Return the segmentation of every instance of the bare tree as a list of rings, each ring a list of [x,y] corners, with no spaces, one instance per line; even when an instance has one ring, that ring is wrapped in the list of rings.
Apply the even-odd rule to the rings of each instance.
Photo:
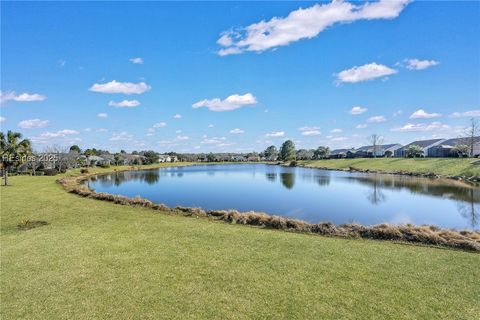
[[[470,157],[474,156],[474,147],[480,140],[479,133],[480,135],[480,125],[477,118],[471,118],[470,121],[470,125],[468,129],[467,128],[466,137],[462,140],[466,141],[462,144],[468,145],[470,152]]]
[[[375,158],[377,157],[377,153],[379,149],[380,144],[383,142],[383,137],[382,137],[377,134],[372,134],[368,139],[372,146],[373,157]]]

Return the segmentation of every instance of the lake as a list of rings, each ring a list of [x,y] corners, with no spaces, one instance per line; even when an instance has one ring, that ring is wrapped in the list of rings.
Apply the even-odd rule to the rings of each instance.
[[[139,196],[172,207],[179,206],[200,207],[206,210],[213,209],[235,209],[241,211],[259,211],[303,220],[313,223],[329,221],[338,224],[355,222],[364,225],[384,223],[402,224],[406,223],[435,225],[444,228],[479,230],[480,224],[480,189],[457,181],[442,179],[435,179],[367,173],[354,173],[305,168],[258,164],[231,164],[227,165],[204,165],[121,172],[92,177],[87,183],[95,191],[131,197]]]

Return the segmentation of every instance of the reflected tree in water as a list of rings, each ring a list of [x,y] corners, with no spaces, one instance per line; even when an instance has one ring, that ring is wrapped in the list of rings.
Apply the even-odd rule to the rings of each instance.
[[[328,186],[330,183],[330,179],[332,178],[328,175],[322,175],[320,176],[316,176],[316,180],[319,186]]]
[[[281,181],[284,187],[288,189],[292,189],[295,183],[295,174],[293,173],[281,173],[280,176]]]
[[[367,198],[373,205],[377,205],[381,203],[382,202],[386,201],[387,197],[386,196],[382,191],[382,185],[378,183],[376,179],[375,179],[371,185],[372,188],[370,193],[368,194]]]
[[[277,178],[277,174],[272,172],[268,172],[264,175],[266,175],[266,179],[271,182],[275,182]]]
[[[462,217],[466,218],[469,225],[472,229],[476,230],[480,227],[480,223],[479,204],[475,203],[475,190],[471,188],[470,193],[470,201],[466,202],[462,201],[457,202],[457,208]]]

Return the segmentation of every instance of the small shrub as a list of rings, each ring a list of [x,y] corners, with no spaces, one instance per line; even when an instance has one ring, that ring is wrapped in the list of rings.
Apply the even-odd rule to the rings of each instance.
[[[49,176],[54,176],[58,174],[58,170],[56,169],[45,169],[43,170],[44,174],[44,175]]]
[[[297,165],[297,161],[294,160],[290,162],[289,166],[292,167],[296,167]]]
[[[32,229],[40,226],[47,225],[48,225],[48,222],[44,221],[33,221],[26,218],[23,218],[19,223],[17,226],[18,229],[24,231]]]
[[[80,171],[81,174],[88,174],[89,172],[88,168],[82,168]]]

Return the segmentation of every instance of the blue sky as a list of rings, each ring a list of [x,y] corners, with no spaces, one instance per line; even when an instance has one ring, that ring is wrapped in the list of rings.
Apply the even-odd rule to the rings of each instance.
[[[369,134],[376,133],[383,136],[385,143],[406,143],[415,139],[435,137],[456,137],[461,135],[471,116],[480,116],[480,3],[476,1],[464,2],[339,2],[215,2],[191,3],[135,2],[1,2],[1,129],[19,131],[32,140],[37,150],[53,144],[109,149],[113,151],[153,149],[161,152],[260,151],[270,144],[279,145],[286,139],[294,140],[298,148],[315,148],[323,144],[333,148],[366,145]]]

